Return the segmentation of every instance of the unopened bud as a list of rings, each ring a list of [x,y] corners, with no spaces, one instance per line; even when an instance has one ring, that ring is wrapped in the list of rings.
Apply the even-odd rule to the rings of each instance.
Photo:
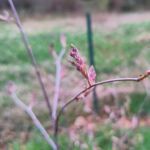
[[[150,75],[150,70],[149,71],[148,69],[147,74]]]
[[[96,78],[96,74],[95,70],[93,66],[91,66],[88,71],[88,79],[91,84],[95,83]]]

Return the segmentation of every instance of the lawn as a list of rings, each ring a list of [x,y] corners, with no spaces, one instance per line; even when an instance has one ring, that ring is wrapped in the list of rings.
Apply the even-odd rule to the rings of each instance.
[[[136,76],[148,69],[150,61],[150,50],[149,52],[150,44],[150,22],[142,22],[144,23],[132,24],[125,24],[110,32],[104,32],[100,30],[94,30],[93,35],[95,59],[96,68],[99,80],[114,76],[115,77],[119,76],[123,77],[130,76]],[[0,23],[0,43],[1,41],[0,50],[1,53],[0,58],[0,105],[0,118],[6,109],[7,110],[12,107],[12,103],[10,99],[5,92],[5,86],[9,80],[13,80],[19,88],[19,94],[23,99],[28,98],[31,91],[33,89],[38,91],[39,89],[36,82],[34,72],[29,59],[20,38],[20,35],[16,29],[13,25],[8,25]],[[33,49],[34,54],[40,67],[45,69],[47,73],[54,74],[55,69],[54,68],[53,59],[50,55],[48,50],[50,44],[53,44],[58,53],[61,48],[59,40],[59,36],[63,31],[63,29],[57,29],[55,28],[48,32],[46,31],[37,32],[29,33],[29,39]],[[126,130],[122,129],[114,131],[112,130],[112,126],[107,128],[102,126],[96,132],[93,142],[104,150],[110,150],[112,145],[111,140],[113,136],[121,136],[122,133],[126,132],[131,133],[131,135],[136,142],[137,143],[133,150],[146,150],[150,149],[149,139],[150,135],[149,127],[139,127],[136,132],[131,132],[130,129]],[[73,31],[65,31],[67,39],[68,46],[66,54],[64,59],[64,63],[68,63],[68,53],[71,42],[78,47],[80,51],[84,56],[88,57],[87,40],[86,33],[83,31],[79,32]],[[33,130],[34,136],[33,134],[31,140],[24,144],[20,144],[20,141],[18,140],[11,142],[8,146],[10,150],[44,150],[49,149],[47,144],[43,141],[39,134],[36,130]],[[146,95],[143,89],[141,89],[142,94],[137,93],[130,95],[131,100],[135,100],[130,103],[130,109],[129,116],[137,114],[139,110],[142,104],[143,109],[142,114],[149,115],[149,97],[143,105],[142,99],[143,101]],[[65,150],[67,145],[70,143],[67,136],[61,135],[61,142],[62,150]],[[92,145],[88,138],[83,134],[82,140],[86,142],[88,146],[88,150],[93,150]],[[44,115],[38,114],[45,122],[47,118]],[[82,148],[75,145],[74,150],[78,150]],[[139,85],[138,91],[143,87]],[[62,125],[66,121],[62,121]],[[71,117],[67,119],[71,119],[72,115]]]

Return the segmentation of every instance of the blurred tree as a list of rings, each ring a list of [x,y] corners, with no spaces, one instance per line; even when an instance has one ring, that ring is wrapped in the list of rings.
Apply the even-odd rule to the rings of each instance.
[[[115,10],[120,11],[123,5],[124,1],[125,0],[110,0],[109,3],[109,9],[111,10]]]
[[[99,0],[101,1],[97,0],[97,5],[100,10],[108,10],[108,5],[110,0]]]
[[[146,7],[146,9],[150,8],[150,0],[14,0],[16,7],[21,10],[24,9],[30,10],[30,11],[39,13],[44,12],[48,12],[52,11],[56,12],[60,12],[69,11],[67,12],[74,11],[83,11],[88,10],[92,11],[95,10],[99,11],[112,10],[122,11],[123,10],[145,9]],[[0,8],[8,8],[9,6],[7,0],[0,0]]]
[[[80,7],[79,2],[81,0],[51,0],[51,5],[50,10],[53,11],[60,11],[58,12],[62,11],[60,12],[65,11],[75,11],[79,10]]]
[[[0,8],[4,8],[8,6],[8,4],[6,0],[0,0]]]
[[[96,10],[94,9],[104,11],[108,9],[108,5],[110,0],[80,0],[80,2],[81,2],[83,7],[81,7],[85,9],[84,10],[88,11],[86,10],[90,11],[88,10],[92,11],[90,10]]]

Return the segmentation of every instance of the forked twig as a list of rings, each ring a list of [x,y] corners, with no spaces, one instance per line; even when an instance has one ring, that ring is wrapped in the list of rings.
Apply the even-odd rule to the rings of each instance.
[[[11,97],[15,104],[29,115],[32,120],[34,124],[41,133],[47,142],[52,148],[53,150],[57,150],[57,146],[53,140],[49,135],[45,129],[36,116],[32,110],[32,107],[29,106],[23,103],[18,97],[14,88],[14,86],[15,85],[12,84],[8,85],[8,91]]]

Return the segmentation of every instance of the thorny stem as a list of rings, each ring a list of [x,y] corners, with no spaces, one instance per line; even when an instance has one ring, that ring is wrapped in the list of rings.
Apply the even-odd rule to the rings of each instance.
[[[11,93],[11,96],[16,105],[18,106],[28,114],[33,121],[33,122],[37,128],[41,133],[45,139],[52,148],[54,150],[58,150],[57,147],[57,146],[53,140],[51,138],[45,129],[37,118],[33,111],[32,112],[32,108],[24,104],[17,96],[15,92]]]
[[[94,87],[105,84],[109,83],[118,82],[125,81],[129,81],[138,82],[143,80],[150,75],[149,73],[147,73],[143,75],[136,78],[121,78],[106,80],[99,82],[96,83],[92,85],[81,91],[72,98],[63,106],[62,107],[58,113],[56,120],[55,131],[55,136],[56,140],[58,138],[58,134],[59,122],[60,118],[64,111],[66,107],[67,107],[79,98],[79,96],[80,96],[86,92]]]
[[[18,14],[14,5],[13,0],[8,0],[9,3],[11,7],[13,14],[15,18],[16,23],[20,31],[21,37],[25,47],[31,60],[33,66],[35,70],[36,75],[40,85],[42,91],[44,96],[45,101],[47,105],[49,111],[49,115],[51,118],[51,112],[52,112],[50,103],[47,92],[46,91],[44,84],[42,80],[41,75],[39,71],[37,63],[35,58],[33,54],[32,48],[29,43],[29,41],[27,35],[26,35],[22,25]]]

